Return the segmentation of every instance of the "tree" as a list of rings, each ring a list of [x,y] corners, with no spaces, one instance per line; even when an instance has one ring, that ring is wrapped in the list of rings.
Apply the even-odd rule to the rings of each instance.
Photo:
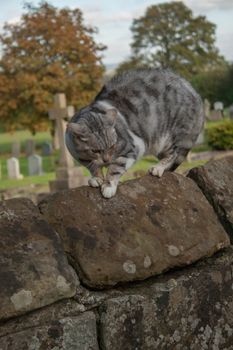
[[[133,66],[133,62],[137,61],[137,66],[160,66],[164,68],[168,67],[184,76],[188,78],[214,64],[219,64],[223,59],[219,54],[217,49],[214,45],[215,41],[215,25],[207,20],[204,16],[200,16],[194,17],[192,11],[181,2],[171,2],[151,6],[147,8],[145,15],[134,20],[131,28],[133,36],[133,40],[131,46],[132,50],[132,54],[128,62],[123,62],[119,69],[124,69],[125,66]]]
[[[233,64],[226,64],[204,72],[198,74],[192,78],[192,84],[202,97],[202,99],[207,98],[212,104],[217,101],[222,101],[226,107],[233,104],[233,83],[232,85],[233,77]]]
[[[95,29],[85,25],[81,11],[77,9],[72,10],[65,8],[59,10],[43,1],[39,6],[35,7],[31,4],[26,4],[26,11],[18,24],[5,24],[0,40],[3,54],[0,63],[0,122],[7,130],[13,130],[18,127],[27,128],[34,132],[48,125],[48,111],[53,101],[53,95],[58,92],[64,92],[67,96],[68,102],[78,108],[88,103],[99,89],[104,69],[101,59],[101,51],[105,49],[103,45],[95,43],[94,39]]]

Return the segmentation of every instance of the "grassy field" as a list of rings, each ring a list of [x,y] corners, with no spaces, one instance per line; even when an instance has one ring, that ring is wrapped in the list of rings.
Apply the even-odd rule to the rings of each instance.
[[[51,136],[49,132],[39,132],[34,136],[28,131],[17,131],[13,133],[0,133],[0,157],[4,156],[5,155],[9,155],[11,152],[12,143],[18,140],[21,144],[21,149],[23,153],[25,149],[26,140],[28,139],[32,139],[34,140],[36,145],[36,149],[40,148],[43,142],[47,141],[51,141]]]
[[[47,173],[43,175],[39,176],[31,176],[23,177],[25,178],[19,180],[7,179],[6,178],[1,180],[0,183],[0,190],[4,190],[6,189],[24,187],[29,186],[33,184],[34,185],[43,185],[47,186],[49,181],[54,180],[55,178],[55,173],[53,172],[51,173]]]
[[[12,133],[0,133],[0,163],[1,171],[0,190],[15,187],[19,187],[28,186],[32,184],[39,184],[44,185],[55,178],[55,169],[58,158],[58,154],[56,153],[49,157],[43,157],[42,160],[44,174],[40,176],[28,176],[28,169],[27,160],[25,156],[25,144],[27,139],[33,139],[35,142],[37,154],[41,154],[41,147],[44,141],[51,141],[51,136],[49,132],[39,132],[34,136],[28,131],[19,131]],[[9,180],[7,177],[7,168],[6,161],[11,155],[11,149],[13,141],[19,141],[21,144],[20,168],[21,174],[25,177],[21,180]],[[141,161],[137,162],[123,178],[125,180],[134,177],[136,173],[141,174],[148,171],[148,170],[155,162],[155,157],[144,157]],[[182,172],[195,166],[202,165],[202,161],[189,163],[185,162],[179,167],[178,172]],[[193,152],[199,152],[206,151],[210,149],[206,144],[194,147]],[[219,121],[215,122],[209,122],[206,124],[206,128],[210,128],[215,125],[219,124]],[[84,169],[84,175],[89,175],[88,170]]]

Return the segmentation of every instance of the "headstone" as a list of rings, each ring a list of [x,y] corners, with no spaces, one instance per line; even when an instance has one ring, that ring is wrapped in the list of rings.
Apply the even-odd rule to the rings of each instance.
[[[42,155],[45,156],[49,156],[51,155],[53,150],[52,145],[50,142],[44,142],[42,145]]]
[[[59,150],[60,145],[59,144],[58,131],[56,125],[56,121],[54,120],[52,120],[54,130],[53,135],[52,142],[52,146],[54,150]]]
[[[215,110],[211,111],[209,116],[208,119],[210,121],[214,121],[221,120],[223,118],[223,114],[221,110]]]
[[[8,178],[11,179],[22,179],[23,177],[22,173],[21,175],[20,173],[19,160],[17,158],[13,157],[11,157],[11,158],[7,160],[7,164]]]
[[[12,157],[18,158],[20,155],[20,142],[16,141],[17,142],[13,142],[12,147]]]
[[[65,136],[64,138],[66,127],[66,123],[65,118],[69,117],[68,116],[68,109],[66,105],[66,98],[65,94],[56,94],[54,98],[54,108],[49,111],[49,118],[56,121],[56,126],[58,134],[60,148],[60,152],[59,165],[62,167],[72,167],[73,165],[73,160],[68,151],[65,144]]]
[[[60,152],[59,165],[56,171],[56,181],[50,181],[50,191],[55,192],[66,189],[81,186],[86,185],[88,180],[86,176],[84,178],[81,167],[74,167],[74,162],[65,144],[65,133],[67,121],[73,116],[74,112],[74,106],[66,106],[66,98],[65,94],[60,93],[55,95],[54,100],[54,108],[49,111],[49,119],[56,122],[56,128],[58,135]]]
[[[233,121],[233,103],[229,108],[229,115],[230,119],[232,119]]]
[[[196,142],[196,145],[200,145],[204,143],[205,139],[205,135],[204,128],[199,135]]]
[[[57,124],[56,117],[54,117],[52,110],[49,113],[51,121],[53,122],[54,132],[52,143],[53,147],[53,149],[58,150],[60,149],[59,134],[59,128]],[[75,110],[74,107],[70,105],[70,106],[65,107],[67,115],[63,118],[66,119],[67,121],[75,114]],[[66,106],[66,100],[64,105],[64,101],[63,100],[62,105],[62,106]],[[63,94],[58,94],[61,95]]]
[[[33,139],[28,139],[27,141],[26,139],[26,144],[25,148],[26,156],[28,157],[33,154],[34,154],[35,148],[35,143]]]
[[[218,101],[214,103],[214,110],[217,111],[223,111],[224,107],[223,103],[219,101]]]
[[[43,171],[42,170],[42,157],[38,155],[32,155],[28,157],[28,170],[29,176],[38,175],[42,175]]]
[[[204,102],[204,110],[205,118],[208,118],[210,114],[210,109],[211,105],[209,101],[207,100],[209,99],[205,99]]]

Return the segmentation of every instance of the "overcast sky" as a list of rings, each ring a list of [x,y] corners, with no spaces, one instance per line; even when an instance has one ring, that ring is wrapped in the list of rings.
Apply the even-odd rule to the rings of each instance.
[[[59,8],[63,7],[78,8],[82,10],[85,22],[98,28],[99,32],[96,38],[97,41],[108,46],[104,59],[104,64],[117,64],[129,56],[130,52],[131,33],[130,28],[133,18],[139,17],[145,13],[146,8],[151,5],[169,1],[155,0],[97,0],[51,0],[48,2]],[[207,19],[217,25],[217,40],[216,44],[220,51],[228,60],[233,61],[233,0],[183,0],[185,4],[193,10],[196,15],[206,15]],[[0,0],[0,28],[7,21],[13,22],[18,21],[23,11],[23,5],[24,1],[18,0]],[[39,1],[34,0],[33,3],[38,5]]]

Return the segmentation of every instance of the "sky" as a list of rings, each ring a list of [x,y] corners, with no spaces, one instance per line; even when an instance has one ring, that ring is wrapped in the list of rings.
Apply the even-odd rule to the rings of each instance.
[[[169,0],[113,0],[49,0],[48,2],[58,8],[67,7],[72,8],[79,8],[82,10],[85,23],[94,26],[98,28],[98,33],[95,37],[97,42],[107,45],[107,49],[104,54],[103,62],[107,65],[118,64],[128,57],[130,53],[131,33],[130,28],[133,19],[144,15],[147,7],[151,5],[155,5],[159,3],[169,2]],[[233,61],[233,0],[182,0],[186,5],[193,10],[195,15],[205,15],[207,19],[217,25],[216,34],[216,45],[228,61]],[[23,9],[24,0],[0,0],[0,31],[4,22],[9,22],[13,23],[19,21],[20,17],[24,10]],[[31,0],[32,4],[39,4],[38,0]]]

